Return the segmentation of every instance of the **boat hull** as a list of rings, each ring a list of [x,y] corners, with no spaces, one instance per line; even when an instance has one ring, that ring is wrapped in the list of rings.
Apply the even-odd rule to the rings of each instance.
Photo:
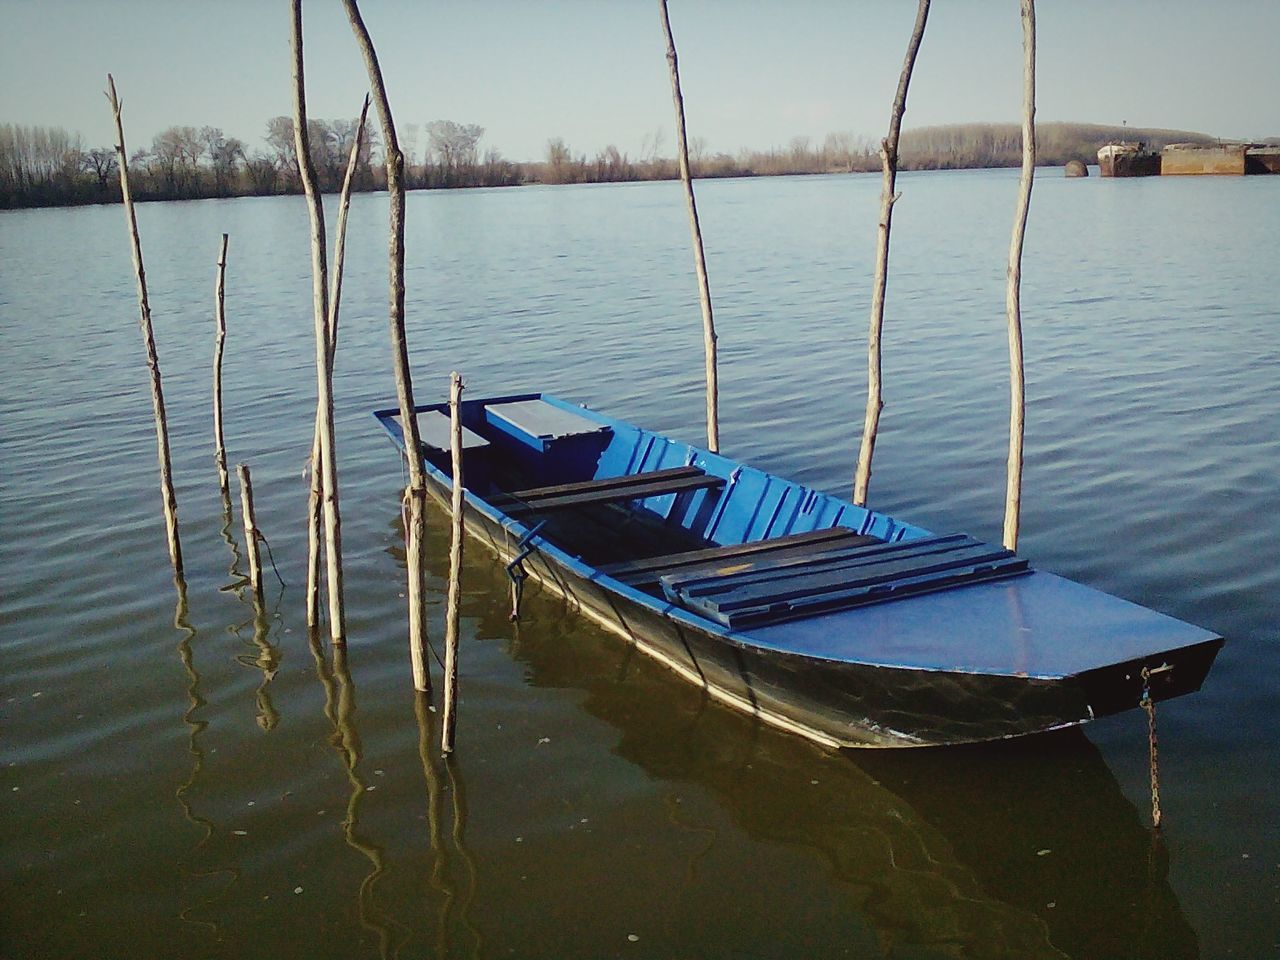
[[[1198,690],[1223,641],[1215,637],[1176,651],[1114,664],[1064,677],[1040,677],[963,669],[937,670],[824,658],[747,642],[703,626],[678,608],[618,587],[609,579],[547,545],[528,553],[522,562],[524,571],[586,615],[720,701],[769,724],[832,747],[913,747],[951,745],[1005,739],[1076,725],[1138,705],[1146,686],[1155,701]],[[506,519],[468,501],[464,513],[466,530],[508,564],[519,552],[519,535]],[[449,478],[434,471],[429,476],[430,493],[447,511],[450,500]],[[1142,676],[1143,667],[1155,672],[1147,685]]]

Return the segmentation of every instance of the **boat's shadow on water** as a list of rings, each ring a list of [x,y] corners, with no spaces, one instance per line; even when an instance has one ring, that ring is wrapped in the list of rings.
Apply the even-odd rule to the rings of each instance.
[[[952,857],[978,882],[987,897],[1043,924],[1054,947],[1073,957],[1198,957],[1198,941],[1168,881],[1167,851],[1122,792],[1098,750],[1078,729],[1003,743],[923,751],[858,753],[848,757],[849,764],[894,798],[896,808],[937,832]]]
[[[875,933],[886,956],[917,948],[958,956],[1198,958],[1199,942],[1168,882],[1167,852],[1121,789],[1098,750],[1078,728],[997,743],[959,747],[830,751],[731,710],[577,614],[569,604],[539,586],[529,588],[518,624],[508,622],[507,580],[492,554],[471,538],[465,565],[464,612],[481,638],[511,637],[510,653],[525,666],[531,686],[582,691],[585,711],[619,731],[614,752],[658,779],[703,788],[750,839],[818,852]],[[429,549],[429,575],[443,579],[448,575],[444,549]],[[445,522],[430,522],[428,538],[442,539]]]
[[[963,956],[1180,958],[1199,956],[1198,941],[1168,883],[1166,854],[1125,796],[1098,751],[1078,729],[991,745],[913,750],[825,750],[722,706],[623,643],[574,615],[561,601],[537,590],[513,636],[511,654],[526,666],[532,686],[582,690],[584,708],[619,731],[615,752],[656,778],[702,788],[751,839],[819,852],[877,935],[887,955],[911,945]],[[477,626],[484,636],[513,635],[496,604]],[[495,575],[491,586],[498,597],[502,583]]]

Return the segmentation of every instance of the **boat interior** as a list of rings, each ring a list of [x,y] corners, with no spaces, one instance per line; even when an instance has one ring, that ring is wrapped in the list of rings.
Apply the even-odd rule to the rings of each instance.
[[[1028,572],[1026,561],[1003,549],[960,535],[940,537],[793,482],[546,395],[528,394],[463,402],[461,411],[464,481],[469,492],[557,548],[619,584],[668,601],[728,628],[768,625],[853,607]],[[451,473],[450,426],[447,404],[420,406],[416,418],[425,462],[447,478]],[[397,410],[382,410],[375,414],[394,438],[404,443]]]

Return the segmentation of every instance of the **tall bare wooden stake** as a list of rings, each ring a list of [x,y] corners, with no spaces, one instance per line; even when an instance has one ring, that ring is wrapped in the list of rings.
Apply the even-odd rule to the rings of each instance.
[[[714,327],[712,303],[701,232],[689,163],[683,100],[680,86],[677,54],[669,20],[667,0],[660,0],[661,19],[667,47],[666,55],[669,67],[676,118],[679,169],[686,196],[699,290],[704,333],[707,439],[709,451],[719,451],[717,338]]]
[[[390,204],[389,244],[390,330],[392,357],[410,480],[405,496],[408,505],[406,539],[408,576],[409,642],[415,689],[430,692],[430,679],[426,657],[426,601],[424,587],[426,486],[422,465],[404,320],[404,235],[405,193],[403,181],[404,158],[399,146],[390,106],[376,52],[355,0],[342,0],[365,61],[375,104],[381,120]]]
[[[1025,387],[1020,301],[1021,259],[1034,175],[1036,148],[1034,120],[1035,108],[1035,15],[1034,0],[1021,0],[1021,14],[1024,36],[1024,104],[1022,129],[1023,151],[1019,195],[1009,253],[1006,304],[1010,360],[1010,425],[1006,499],[1003,543],[1008,550],[1016,550],[1018,543],[1023,462]]]
[[[461,375],[454,371],[451,375],[450,399],[452,480],[451,513],[450,572],[447,596],[444,675],[444,696],[441,749],[446,756],[453,751],[456,717],[461,578],[464,535],[464,483],[461,414],[461,395],[464,388]]]
[[[225,302],[225,270],[229,236],[224,233],[221,238],[221,243],[217,264],[215,287],[215,347],[213,363],[213,413],[215,452],[215,459],[219,474],[219,481],[225,509],[230,510],[229,480],[223,428],[222,393],[222,362],[226,331]]]
[[[310,151],[305,98],[305,76],[303,50],[301,0],[292,0],[292,39],[294,95],[294,134],[300,174],[310,213],[317,384],[317,417],[320,424],[320,457],[318,467],[322,482],[330,636],[334,644],[345,644],[345,616],[341,546],[341,532],[332,389],[333,360],[328,325],[329,314],[326,239],[323,210]]]
[[[864,428],[855,477],[853,501],[863,507],[867,502],[871,468],[880,415],[883,408],[881,371],[881,343],[888,264],[892,209],[899,196],[895,191],[899,140],[911,75],[925,28],[931,0],[920,0],[913,32],[909,42],[892,109],[888,134],[881,142],[882,190],[868,342],[868,395],[864,421]]]
[[[329,375],[331,380],[338,339],[338,326],[345,252],[345,238],[352,186],[364,135],[369,99],[366,95],[359,119],[341,190],[335,234],[333,261],[330,278],[329,314],[327,322],[330,358]],[[309,543],[307,597],[308,626],[314,630],[320,623],[319,589],[321,568],[320,547],[322,540],[322,505],[323,495],[320,462],[321,412],[318,406],[313,438],[313,443],[310,461],[310,493],[308,511]]]
[[[242,463],[237,465],[238,476],[250,580],[257,604],[261,606],[263,599],[263,583],[261,558],[251,479],[248,466]]]
[[[176,493],[174,487],[161,373],[154,337],[138,226],[130,189],[120,101],[117,96],[113,78],[108,73],[108,98],[116,126],[116,148],[122,196],[130,237],[140,313],[140,321],[150,378],[161,480],[162,501],[168,539],[168,547],[176,578],[184,583],[183,561],[178,528]]]

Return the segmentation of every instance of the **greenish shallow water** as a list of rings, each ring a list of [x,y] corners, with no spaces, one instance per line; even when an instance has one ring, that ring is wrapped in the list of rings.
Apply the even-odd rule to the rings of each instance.
[[[1024,275],[1029,410],[1022,552],[1046,568],[1218,631],[1230,638],[1202,693],[1160,707],[1165,842],[1150,845],[1145,723],[1137,711],[1067,735],[969,750],[832,754],[732,714],[534,588],[513,628],[503,573],[478,546],[466,555],[459,752],[447,767],[435,756],[436,716],[415,713],[405,649],[397,460],[367,411],[393,398],[385,320],[385,198],[354,199],[336,386],[351,643],[345,660],[308,643],[302,609],[305,485],[313,373],[305,207],[295,198],[144,205],[140,215],[171,424],[189,588],[186,616],[176,611],[159,512],[151,418],[122,213],[113,207],[0,215],[0,678],[1,954],[16,957],[672,957],[1256,957],[1280,955],[1280,699],[1277,694],[1280,509],[1280,309],[1276,308],[1280,182],[1273,178],[1068,181],[1047,170],[1036,183]],[[420,194],[409,197],[409,334],[421,399],[444,395],[450,368],[465,372],[472,394],[545,388],[691,441],[702,436],[701,331],[679,185],[645,184]],[[723,448],[732,455],[836,493],[848,487],[862,415],[865,326],[878,177],[706,182],[699,192],[721,339]],[[901,177],[885,338],[886,406],[871,493],[874,505],[930,527],[999,539],[1007,401],[1003,283],[1017,172],[983,171]],[[253,466],[259,518],[288,587],[271,586],[263,619],[232,589],[238,529],[224,530],[212,456],[209,390],[214,262],[220,233],[231,233],[225,387],[229,456]],[[441,638],[446,529],[432,513],[432,638]]]

